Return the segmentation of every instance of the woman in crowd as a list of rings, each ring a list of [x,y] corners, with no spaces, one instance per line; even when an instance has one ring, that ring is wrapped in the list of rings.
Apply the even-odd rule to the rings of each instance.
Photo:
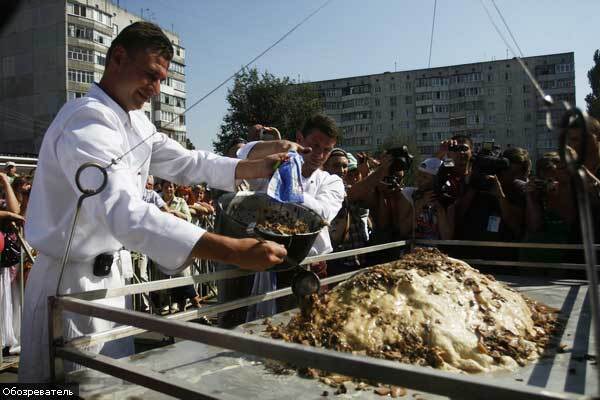
[[[175,196],[176,190],[175,185],[171,182],[164,180],[161,185],[163,199],[169,208],[168,212],[179,218],[183,219],[189,222],[192,222],[192,215],[189,207],[185,199],[181,197]],[[170,307],[170,312],[174,313],[181,310],[185,310],[188,298],[192,301],[192,306],[200,307],[200,298],[193,284],[182,287],[176,288],[171,291],[171,295],[174,301]],[[191,276],[191,269],[188,267],[181,272],[173,277]],[[190,193],[184,189],[182,193],[189,198]],[[167,307],[163,307],[165,312]]]
[[[0,323],[1,327],[0,346],[3,352],[7,351],[12,354],[17,354],[20,350],[19,342],[20,334],[20,286],[18,270],[20,259],[20,248],[16,236],[16,228],[14,223],[21,223],[25,220],[20,214],[20,203],[10,183],[9,177],[5,173],[0,173],[0,183],[5,197],[0,200],[0,247],[1,251],[0,258]],[[14,181],[21,178],[16,177]]]

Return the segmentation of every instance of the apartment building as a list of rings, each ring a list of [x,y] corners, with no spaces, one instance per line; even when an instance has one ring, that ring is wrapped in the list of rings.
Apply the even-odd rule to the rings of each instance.
[[[38,152],[44,134],[48,126],[65,102],[85,95],[93,82],[98,82],[103,74],[107,51],[113,38],[127,25],[143,19],[107,0],[33,0],[23,3],[9,25],[0,32],[0,153],[34,154]],[[170,66],[168,79],[161,87],[161,94],[144,106],[144,111],[157,128],[182,143],[186,143],[186,129],[185,116],[178,116],[186,107],[185,62],[185,50],[178,35],[163,29],[174,45],[175,54]]]
[[[470,135],[477,146],[486,141],[493,141],[503,148],[511,146],[525,147],[534,159],[549,151],[556,150],[558,142],[557,135],[546,128],[546,109],[538,93],[532,85],[516,59],[505,59],[492,61],[399,72],[386,72],[379,74],[344,78],[310,83],[321,95],[325,112],[336,119],[343,131],[343,147],[350,151],[377,151],[392,143],[400,141],[412,141],[422,155],[431,155],[437,150],[439,142],[456,134]],[[561,101],[575,102],[574,52],[527,57],[523,59],[544,90],[554,98],[556,104],[549,112],[555,124],[561,118]]]

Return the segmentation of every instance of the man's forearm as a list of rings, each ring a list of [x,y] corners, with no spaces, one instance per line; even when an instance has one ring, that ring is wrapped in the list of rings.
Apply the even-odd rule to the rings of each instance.
[[[275,141],[261,141],[256,143],[252,148],[247,157],[249,160],[262,159],[270,155],[280,153],[285,153],[294,148],[295,143],[285,140],[277,140]]]
[[[236,241],[234,239],[208,232],[205,232],[202,236],[196,243],[190,255],[194,258],[214,260],[228,264],[236,264],[236,260],[235,256],[237,253]]]

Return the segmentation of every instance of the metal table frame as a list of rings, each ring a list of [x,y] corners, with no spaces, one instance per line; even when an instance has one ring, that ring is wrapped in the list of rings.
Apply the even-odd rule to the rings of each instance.
[[[301,345],[219,328],[186,322],[203,316],[207,316],[291,294],[291,288],[286,288],[221,304],[214,305],[165,317],[161,317],[95,303],[91,300],[114,297],[183,286],[188,284],[235,278],[253,273],[236,269],[208,274],[156,281],[117,288],[84,292],[49,298],[49,319],[50,367],[53,380],[59,381],[65,378],[61,361],[68,360],[139,385],[180,398],[217,399],[231,399],[236,398],[226,393],[203,392],[192,388],[184,381],[178,380],[147,369],[134,368],[121,361],[85,351],[85,346],[126,337],[149,331],[237,351],[247,354],[290,363],[300,367],[313,367],[354,377],[361,378],[454,398],[519,399],[579,399],[591,397],[573,393],[549,391],[543,388],[521,384],[498,383],[492,378],[464,375],[314,347]],[[561,245],[526,243],[415,240],[411,241],[402,241],[308,258],[302,262],[307,264],[388,249],[418,245],[472,246],[582,250],[582,245]],[[62,314],[67,311],[112,321],[126,326],[67,340],[62,337]],[[468,263],[503,266],[510,265],[537,268],[555,268],[585,270],[585,264],[556,264],[474,260],[464,260]],[[358,272],[354,272],[333,276],[322,280],[323,285],[343,281]],[[600,250],[600,245],[595,245],[595,250]]]

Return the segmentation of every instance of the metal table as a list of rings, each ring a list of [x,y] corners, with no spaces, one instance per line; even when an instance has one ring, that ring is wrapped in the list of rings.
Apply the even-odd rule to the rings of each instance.
[[[222,398],[269,399],[322,398],[324,390],[332,397],[336,390],[316,380],[303,378],[296,375],[277,375],[263,365],[264,359],[192,341],[184,340],[168,346],[152,350],[119,360],[134,369],[141,367],[160,373],[166,378],[186,382],[190,388],[198,389],[209,395]],[[537,276],[496,275],[497,279],[505,282],[526,295],[560,310],[560,316],[566,320],[563,331],[559,332],[560,344],[565,345],[564,352],[550,352],[544,355],[536,362],[512,372],[499,372],[475,376],[489,378],[505,387],[536,386],[542,393],[546,390],[557,393],[568,392],[592,396],[598,389],[595,360],[591,356],[594,347],[587,282],[578,280],[555,280]],[[141,398],[148,399],[166,399],[172,397],[94,370],[84,370],[70,373],[66,379],[79,383],[82,398],[107,399]],[[356,391],[354,383],[349,383],[347,394],[341,394],[335,398],[382,398],[370,387],[365,391]],[[436,399],[447,398],[409,389],[405,399]],[[262,321],[242,325],[238,329],[259,335],[263,329]],[[291,316],[289,312],[274,316],[274,322],[285,321]],[[430,385],[436,385],[436,380],[432,379]],[[565,396],[565,398],[575,398],[578,396]]]

